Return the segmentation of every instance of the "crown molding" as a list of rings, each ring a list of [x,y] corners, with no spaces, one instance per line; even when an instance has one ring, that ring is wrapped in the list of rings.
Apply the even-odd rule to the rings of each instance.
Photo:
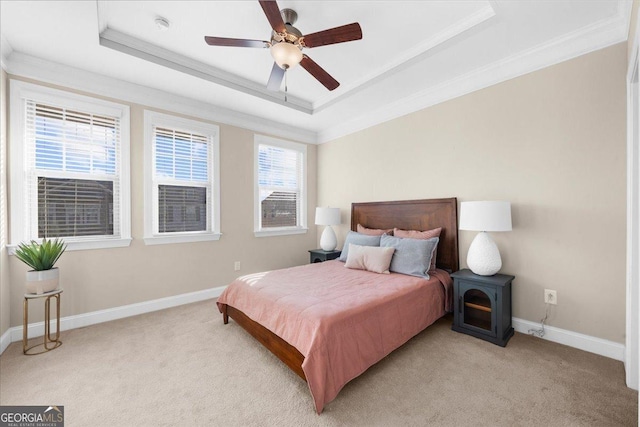
[[[99,95],[110,98],[185,115],[210,121],[239,127],[258,132],[306,143],[315,144],[317,136],[315,132],[295,127],[256,116],[217,106],[182,96],[113,78],[35,57],[14,51],[8,63],[7,72],[13,75],[37,80],[43,82]]]
[[[631,20],[631,14],[633,6],[633,0],[618,0],[618,15],[623,21],[626,25],[624,31],[628,36],[630,28]]]
[[[266,100],[270,102],[308,114],[313,114],[312,103],[297,97],[288,94],[286,102],[284,96],[280,91],[276,92],[267,90],[265,86],[210,65],[190,58],[112,29],[108,28],[98,35],[100,45],[170,69],[221,85],[240,92]]]
[[[8,65],[7,58],[12,54],[13,50],[11,46],[3,35],[0,32],[0,64],[2,69],[6,71],[7,69],[7,63]]]
[[[465,17],[437,34],[403,53],[392,62],[361,77],[351,84],[344,85],[335,93],[329,92],[318,101],[312,103],[301,98],[289,95],[286,103],[281,93],[267,90],[263,85],[218,68],[131,36],[108,27],[104,10],[107,5],[102,1],[98,1],[98,28],[102,30],[99,35],[100,45],[128,55],[233,89],[307,114],[315,114],[358,93],[376,83],[390,77],[412,65],[429,54],[430,50],[495,16],[494,5],[492,1],[484,1],[485,5],[478,11]]]
[[[484,7],[475,13],[467,16],[409,50],[405,52],[393,61],[378,69],[361,77],[352,83],[343,85],[340,95],[336,96],[328,94],[321,99],[313,103],[313,113],[315,114],[331,106],[352,96],[376,83],[388,78],[410,67],[418,61],[422,60],[430,54],[432,49],[477,26],[492,18],[496,15],[495,9],[495,5],[492,1],[488,1]]]
[[[318,143],[322,144],[350,134],[429,107],[523,75],[625,41],[628,36],[630,10],[627,5],[628,0],[620,0],[617,14],[609,19],[603,20],[501,60],[449,80],[433,87],[396,101],[376,110],[318,132]]]
[[[525,51],[451,79],[436,86],[388,104],[381,108],[315,132],[266,119],[140,85],[123,81],[12,51],[6,40],[2,36],[2,66],[8,73],[142,105],[183,114],[194,117],[240,127],[258,132],[312,144],[328,142],[341,137],[473,92],[490,86],[627,40],[632,4],[629,0],[619,0],[616,15]],[[491,0],[486,8],[451,27],[429,42],[434,46],[447,40],[462,31],[484,22],[499,13],[499,3]],[[384,76],[397,71],[407,62],[406,58],[404,63],[392,67]],[[424,54],[415,52],[410,62]],[[334,103],[344,98],[344,94],[328,103]],[[114,43],[120,39],[112,37]],[[111,29],[106,34],[114,34]],[[325,109],[324,104],[317,109]]]

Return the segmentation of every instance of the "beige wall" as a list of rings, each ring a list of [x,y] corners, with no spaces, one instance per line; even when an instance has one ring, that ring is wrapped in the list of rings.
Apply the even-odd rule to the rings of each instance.
[[[8,266],[8,257],[6,248],[0,245],[0,337],[10,328],[10,290]],[[7,128],[7,88],[8,90],[7,81],[8,81],[6,72],[3,69],[0,73],[0,138],[2,138],[0,145],[0,150],[5,150],[8,135]],[[0,218],[0,227],[3,227],[0,233],[4,238],[4,243],[6,243],[7,230],[6,226],[7,220],[6,216]],[[0,186],[6,190],[6,169],[1,171],[0,178]],[[0,198],[0,215],[7,210],[6,200]],[[5,151],[0,157],[7,155]],[[0,192],[5,194],[7,192]]]
[[[513,315],[537,323],[544,315],[543,288],[557,289],[558,306],[551,308],[549,324],[564,329],[623,343],[625,330],[625,146],[625,99],[626,43],[617,45],[529,74],[321,145],[318,149],[318,204],[341,207],[344,223],[337,229],[341,246],[348,227],[351,202],[449,197],[456,196],[458,201],[483,200],[507,200],[512,202],[513,232],[493,233],[503,256],[503,272],[515,275],[513,294]],[[475,232],[461,231],[459,236],[461,265],[465,266],[466,254]]]
[[[254,216],[253,197],[253,162],[254,132],[227,125],[220,125],[221,195],[221,240],[214,242],[207,242],[145,246],[143,238],[143,106],[121,102],[131,106],[131,154],[132,244],[126,248],[66,252],[57,265],[61,268],[61,282],[64,292],[62,299],[62,316],[68,316],[121,306],[226,285],[238,275],[308,263],[308,250],[315,247],[316,233],[313,217],[316,204],[316,146],[308,146],[308,207],[310,231],[303,235],[255,238],[253,232]],[[11,284],[11,326],[22,325],[22,299],[25,274],[27,267],[11,255],[9,261]],[[43,320],[41,314],[34,310],[29,321]],[[243,269],[239,272],[233,271],[234,261],[240,261]]]

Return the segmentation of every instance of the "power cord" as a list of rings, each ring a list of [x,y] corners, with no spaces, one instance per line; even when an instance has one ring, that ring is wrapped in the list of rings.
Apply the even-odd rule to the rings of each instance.
[[[548,317],[549,311],[549,303],[546,303],[546,306],[545,315],[543,319],[541,319],[541,328],[539,329],[530,329],[528,330],[528,334],[536,336],[541,338],[544,337],[545,333],[545,323]]]

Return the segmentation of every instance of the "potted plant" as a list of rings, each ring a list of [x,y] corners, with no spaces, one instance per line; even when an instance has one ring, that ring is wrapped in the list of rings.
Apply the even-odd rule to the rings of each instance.
[[[49,240],[45,238],[40,244],[32,240],[29,244],[25,243],[19,244],[15,252],[15,256],[33,269],[27,272],[26,292],[31,293],[40,294],[52,291],[57,289],[59,284],[59,269],[54,266],[57,261],[65,250],[66,246],[63,241],[59,239]]]

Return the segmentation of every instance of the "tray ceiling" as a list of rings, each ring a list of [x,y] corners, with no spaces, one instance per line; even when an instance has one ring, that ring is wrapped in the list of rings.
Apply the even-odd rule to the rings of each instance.
[[[363,31],[363,40],[308,49],[304,51],[342,84],[331,93],[299,66],[287,72],[287,102],[284,93],[265,90],[273,60],[268,49],[207,46],[204,35],[269,40],[271,29],[258,1],[97,1],[0,2],[3,63],[11,74],[35,74],[46,63],[94,74],[146,89],[166,91],[186,103],[193,101],[222,113],[221,117],[237,115],[247,121],[273,124],[275,135],[278,127],[301,130],[300,139],[310,142],[322,142],[447,99],[627,39],[630,1],[595,0],[542,2],[535,1],[282,1],[278,5],[298,12],[296,27],[306,34],[358,21]],[[171,23],[167,31],[160,31],[154,21],[161,16]]]

